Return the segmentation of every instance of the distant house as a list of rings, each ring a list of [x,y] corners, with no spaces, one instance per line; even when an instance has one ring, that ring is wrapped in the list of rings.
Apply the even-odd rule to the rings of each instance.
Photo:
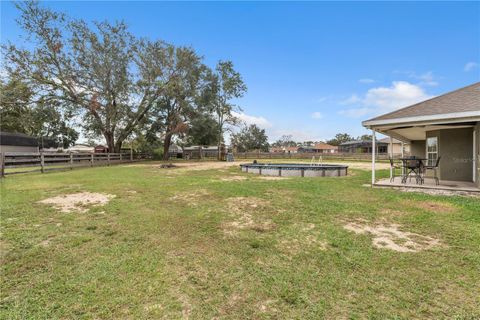
[[[285,152],[290,154],[291,153],[298,153],[299,151],[299,147],[295,146],[291,146],[293,147],[285,147]]]
[[[312,146],[300,146],[299,148],[298,146],[297,152],[300,153],[315,153],[316,151],[314,147]]]
[[[399,139],[392,138],[392,144],[393,148],[391,148],[390,139],[389,137],[385,137],[387,138],[379,139],[377,143],[379,142],[388,144],[387,151],[388,154],[402,154],[402,141],[398,140]],[[410,148],[409,144],[403,143],[404,152],[405,154],[409,154],[410,150]]]
[[[38,139],[22,133],[0,132],[0,153],[9,152],[39,152],[39,148]]]
[[[218,146],[190,146],[188,147],[184,147],[183,150],[183,158],[188,159],[197,159],[206,157],[207,158],[214,158],[218,156]]]
[[[284,153],[285,151],[284,147],[271,147],[269,150],[269,152],[274,153]]]
[[[270,148],[270,152],[275,153],[288,153],[288,154],[292,153],[296,153],[301,152],[300,149],[301,148],[296,146],[292,146],[290,147],[274,147]]]
[[[314,150],[316,150],[316,153],[337,153],[338,151],[338,146],[334,146],[324,143],[318,143],[314,145]]]
[[[69,148],[68,151],[76,153],[80,153],[84,152],[89,153],[93,153],[95,152],[95,148],[86,144],[75,144],[75,145]]]
[[[168,151],[169,157],[170,158],[182,158],[183,156],[183,151],[181,147],[180,147],[176,144],[172,143],[169,147]]]
[[[98,145],[94,147],[94,152],[97,153],[108,153],[108,151],[109,151],[107,146],[102,145]]]
[[[372,153],[372,140],[355,140],[353,141],[348,141],[340,144],[338,150],[342,153]],[[376,152],[379,154],[387,154],[388,150],[388,143],[384,142],[378,142],[376,145]]]

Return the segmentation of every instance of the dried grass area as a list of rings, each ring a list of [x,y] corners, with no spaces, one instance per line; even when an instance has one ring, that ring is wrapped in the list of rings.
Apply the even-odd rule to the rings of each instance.
[[[416,252],[433,248],[441,245],[440,241],[432,237],[422,235],[406,231],[400,231],[401,226],[397,224],[386,224],[382,223],[371,225],[370,226],[366,220],[358,220],[344,225],[344,229],[351,231],[357,234],[368,234],[373,236],[372,243],[374,247],[381,249],[387,249],[399,252]]]
[[[82,193],[66,194],[57,196],[39,201],[39,203],[46,204],[50,205],[64,213],[68,213],[74,211],[83,212],[81,213],[87,212],[89,206],[102,206],[108,203],[116,195],[98,193],[84,192],[80,192]]]
[[[450,203],[438,201],[407,201],[406,204],[411,207],[418,208],[437,213],[448,213],[455,212],[456,210],[455,206],[454,206]]]
[[[302,253],[309,253],[313,250],[327,250],[327,242],[319,239],[319,236],[321,236],[320,230],[312,223],[295,223],[288,231],[281,235],[277,247],[279,250],[289,256],[296,255]]]
[[[235,197],[226,199],[229,214],[233,219],[233,221],[229,221],[223,224],[222,227],[225,234],[230,235],[236,235],[241,230],[250,229],[259,232],[267,232],[276,228],[276,225],[269,219],[262,218],[260,213],[271,211],[270,204],[269,202],[263,199],[252,197]]]
[[[185,203],[190,206],[196,206],[203,200],[207,198],[211,195],[211,193],[204,189],[200,189],[192,192],[179,192],[174,195],[169,199],[177,202],[181,202]]]

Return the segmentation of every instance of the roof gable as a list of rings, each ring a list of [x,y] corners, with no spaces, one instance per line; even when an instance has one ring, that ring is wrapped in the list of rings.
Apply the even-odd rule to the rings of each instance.
[[[480,111],[480,82],[473,84],[433,98],[389,113],[371,119],[366,122],[372,121],[404,118],[426,116],[431,116],[443,114],[459,113],[464,112]]]

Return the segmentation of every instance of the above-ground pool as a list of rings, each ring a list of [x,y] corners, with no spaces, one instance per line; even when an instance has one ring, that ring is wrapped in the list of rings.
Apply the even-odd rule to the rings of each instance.
[[[240,167],[243,172],[259,174],[263,175],[291,177],[291,176],[308,177],[321,177],[346,176],[348,172],[348,166],[344,165],[330,164],[287,164],[289,163],[281,164],[277,163],[273,164],[263,163],[251,163],[249,164],[241,164]]]

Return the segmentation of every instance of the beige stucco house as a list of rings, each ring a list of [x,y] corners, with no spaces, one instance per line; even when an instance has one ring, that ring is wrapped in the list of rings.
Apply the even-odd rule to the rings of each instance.
[[[441,156],[438,169],[438,174],[440,181],[440,186],[459,186],[480,188],[480,167],[479,163],[480,153],[480,82],[416,104],[363,122],[364,127],[371,129],[373,134],[380,133],[406,143],[410,144],[410,154],[419,158],[427,159],[426,163],[432,165]],[[372,170],[372,184],[378,183],[375,179],[375,170]],[[374,157],[371,163],[374,169],[375,163]]]
[[[385,138],[377,140],[382,143],[386,143],[388,144],[387,149],[387,153],[390,154],[398,155],[402,154],[402,148],[403,150],[403,154],[409,154],[410,152],[410,145],[399,140],[394,138],[387,137]]]

